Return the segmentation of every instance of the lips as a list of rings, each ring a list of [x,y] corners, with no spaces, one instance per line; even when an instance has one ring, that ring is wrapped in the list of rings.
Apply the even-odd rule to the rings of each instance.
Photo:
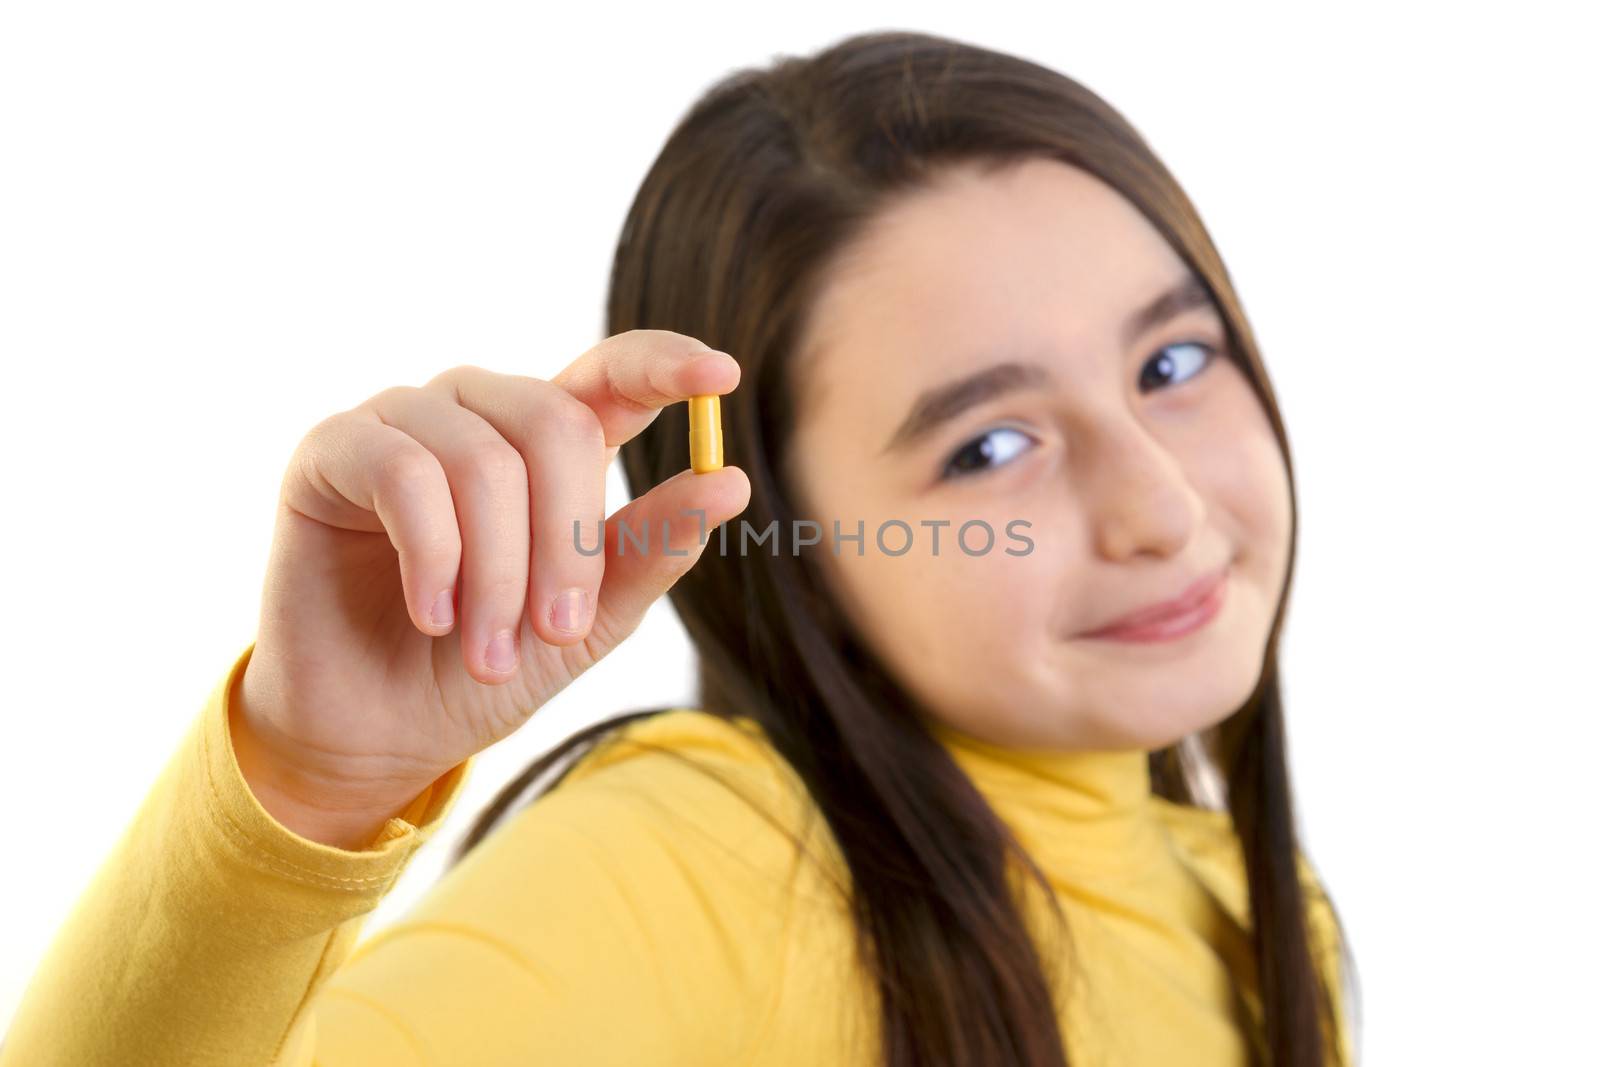
[[[1204,603],[1226,575],[1227,568],[1224,566],[1192,583],[1177,596],[1169,600],[1145,607],[1117,619],[1098,629],[1088,632],[1083,636],[1092,637],[1104,636],[1119,631],[1147,626],[1188,614]]]

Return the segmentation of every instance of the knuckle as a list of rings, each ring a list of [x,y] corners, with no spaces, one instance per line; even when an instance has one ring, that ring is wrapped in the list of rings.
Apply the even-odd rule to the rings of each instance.
[[[605,444],[605,431],[598,414],[588,405],[562,391],[565,400],[551,409],[552,428],[564,439],[602,449]]]
[[[380,389],[373,396],[373,400],[404,400],[421,391],[415,386],[406,386],[400,383],[400,386],[390,386],[385,389]]]
[[[567,441],[605,446],[605,431],[595,410],[564,389],[549,382],[541,382],[542,401],[538,415],[542,426]]]
[[[338,434],[349,417],[348,412],[340,412],[325,417],[310,427],[303,435],[297,447],[298,452],[314,452],[323,450],[333,435]]]
[[[526,465],[520,453],[501,437],[486,437],[466,446],[465,464],[472,473],[488,483],[498,492],[506,491],[508,485],[525,485],[527,476]]]
[[[339,413],[322,419],[305,432],[293,450],[280,483],[280,492],[287,491],[302,483],[321,493],[332,493],[323,474],[324,466],[338,450],[338,441],[346,435],[346,424],[349,420],[349,413]]]
[[[472,374],[481,373],[482,368],[471,364],[459,364],[442,371],[427,381],[424,388],[436,390],[442,388],[453,391],[456,385],[464,378]]]
[[[393,407],[413,401],[421,390],[414,386],[401,384],[388,387],[373,395],[368,402],[374,409],[386,407]]]
[[[376,461],[375,474],[376,480],[391,492],[411,493],[441,469],[436,457],[420,447],[401,447],[389,449]]]
[[[530,440],[553,434],[564,440],[595,443],[604,446],[604,428],[597,413],[588,405],[560,386],[542,379],[528,379],[529,405],[525,416],[527,424],[524,430]]]
[[[656,410],[649,405],[630,396],[622,390],[615,374],[607,367],[602,374],[602,383],[608,399],[621,408],[638,413],[652,413]]]

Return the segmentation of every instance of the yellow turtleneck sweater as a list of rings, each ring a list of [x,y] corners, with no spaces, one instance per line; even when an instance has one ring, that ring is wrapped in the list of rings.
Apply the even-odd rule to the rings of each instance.
[[[425,1065],[873,1065],[878,1039],[877,996],[855,961],[838,850],[797,779],[749,720],[732,723],[688,707],[628,725],[625,739],[587,753],[555,790],[510,817],[400,920],[361,939],[361,925],[455,803],[473,759],[446,773],[364,850],[342,850],[302,838],[276,822],[253,797],[231,750],[227,700],[254,644],[228,670],[48,950],[0,1047],[0,1067],[281,1064],[296,1067],[421,1067]],[[1070,1062],[1081,1067],[1247,1064],[1255,1054],[1260,1011],[1244,928],[1249,916],[1240,850],[1226,814],[1177,806],[1151,794],[1145,753],[1028,753],[998,748],[944,728],[937,732],[1048,876],[1068,921],[1069,946],[1047,942],[1045,959],[1074,978],[1058,1006]],[[1322,965],[1339,989],[1331,912],[1302,856]],[[1029,894],[1029,922],[1042,938],[1053,928],[1038,892]],[[792,832],[822,864],[797,861]],[[1348,1034],[1340,1030],[1339,1066],[1350,1063]]]

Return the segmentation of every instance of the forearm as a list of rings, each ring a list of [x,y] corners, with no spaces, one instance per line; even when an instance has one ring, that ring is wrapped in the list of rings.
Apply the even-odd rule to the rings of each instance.
[[[231,751],[225,693],[244,658],[218,686],[58,933],[25,993],[0,1052],[0,1067],[49,1067],[56,1064],[210,1064],[269,1063],[318,986],[352,949],[361,924],[392,885],[425,835],[400,819],[382,825],[363,851],[346,851],[295,835],[254,800]],[[464,767],[427,806],[434,818],[465,772]]]

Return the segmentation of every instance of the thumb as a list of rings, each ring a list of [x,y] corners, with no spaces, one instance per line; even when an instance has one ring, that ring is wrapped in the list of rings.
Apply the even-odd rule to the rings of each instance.
[[[670,589],[699,559],[714,527],[745,510],[752,490],[747,476],[740,468],[728,466],[702,474],[686,468],[621,508],[605,521],[604,570],[591,633],[598,638],[603,655],[635,629],[650,606]]]

